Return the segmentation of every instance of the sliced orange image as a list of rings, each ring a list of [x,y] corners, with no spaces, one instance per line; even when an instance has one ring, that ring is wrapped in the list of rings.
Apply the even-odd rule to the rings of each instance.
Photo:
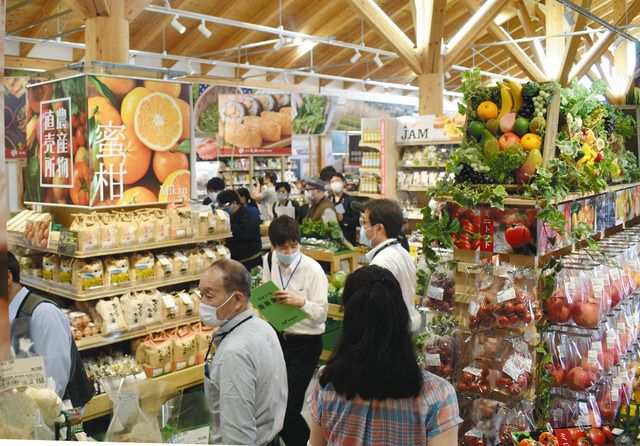
[[[135,132],[141,142],[151,149],[157,151],[163,151],[170,150],[179,140],[182,134],[183,127],[182,114],[180,107],[176,102],[174,98],[164,93],[151,93],[140,100],[136,109],[134,117],[134,126]]]
[[[158,202],[164,202],[173,203],[177,201],[182,201],[184,198],[189,199],[190,195],[190,188],[191,182],[189,170],[183,169],[175,171],[168,176],[160,188],[160,192],[158,198]]]
[[[127,127],[134,127],[134,118],[137,107],[142,99],[147,96],[152,92],[145,88],[141,87],[136,87],[127,94],[124,98],[121,105],[121,109],[122,121]]]

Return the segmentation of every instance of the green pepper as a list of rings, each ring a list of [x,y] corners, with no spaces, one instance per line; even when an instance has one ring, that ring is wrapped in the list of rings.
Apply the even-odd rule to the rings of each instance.
[[[585,152],[582,150],[578,150],[578,151],[575,157],[574,156],[574,161],[576,161],[576,162],[581,159],[581,158],[585,156]]]

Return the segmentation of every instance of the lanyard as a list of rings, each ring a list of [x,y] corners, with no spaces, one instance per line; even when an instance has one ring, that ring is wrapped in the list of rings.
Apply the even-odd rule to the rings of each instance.
[[[280,265],[278,265],[278,267],[280,278],[281,284],[283,287],[283,291],[286,291],[287,288],[292,279],[300,264],[302,260],[302,255],[300,259],[298,262],[289,278],[289,279],[285,285],[284,282]]]
[[[387,244],[377,251],[375,253],[371,259],[372,260],[381,252],[385,249],[391,246],[399,244],[400,243],[396,240],[393,241]]]
[[[210,378],[209,373],[209,355],[213,341],[217,337],[221,337],[220,343],[234,330],[241,325],[253,317],[253,315],[249,315],[249,316],[241,321],[233,327],[227,332],[213,335],[206,353],[204,361],[204,375],[208,378]]]

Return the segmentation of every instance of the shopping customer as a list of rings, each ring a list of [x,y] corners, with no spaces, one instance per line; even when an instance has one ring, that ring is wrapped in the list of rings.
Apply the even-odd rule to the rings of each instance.
[[[308,403],[312,420],[310,444],[314,446],[334,445],[399,446],[452,446],[457,444],[458,424],[463,421],[459,416],[456,394],[451,384],[436,375],[420,369],[414,351],[409,325],[409,315],[404,304],[399,283],[389,271],[378,266],[367,266],[355,271],[347,278],[342,299],[344,310],[343,332],[334,355],[319,373],[319,379],[314,384]]]
[[[204,386],[206,402],[212,418],[210,442],[214,444],[257,445],[272,445],[283,425],[287,396],[286,369],[282,352],[275,331],[267,322],[253,315],[248,305],[251,289],[251,276],[244,266],[234,260],[219,260],[205,272],[199,284],[199,289],[202,296],[200,314],[204,324],[213,327],[219,327],[212,340],[215,349],[210,346],[205,358],[205,373]]]
[[[329,182],[333,174],[337,172],[333,166],[329,165],[322,168],[319,174],[320,179],[321,179],[325,182]]]
[[[262,190],[260,190],[260,185],[258,180],[256,179],[252,185],[251,196],[259,205],[260,212],[263,221],[271,221],[274,217],[272,213],[272,209],[273,205],[277,200],[275,185],[277,180],[277,176],[275,172],[266,172],[262,179]]]
[[[337,219],[339,223],[345,238],[352,244],[356,245],[356,228],[359,224],[360,212],[352,208],[351,204],[355,200],[345,192],[346,183],[342,173],[335,172],[330,180],[331,200],[334,206],[337,215]]]
[[[203,205],[210,205],[216,208],[217,202],[217,196],[221,191],[225,189],[225,184],[223,179],[218,177],[212,177],[207,183],[206,190],[207,188],[207,196],[203,201]]]
[[[262,244],[260,230],[260,221],[258,217],[244,206],[240,205],[240,197],[236,191],[230,190],[224,190],[217,196],[219,207],[229,213],[232,237],[226,241],[226,245],[229,249],[231,253],[231,258],[241,263],[249,270],[261,264],[261,254]]]
[[[421,317],[415,306],[416,272],[414,261],[407,251],[400,244],[397,238],[401,233],[404,220],[403,212],[397,202],[387,199],[370,200],[366,205],[361,223],[359,242],[372,248],[366,255],[369,264],[380,266],[389,270],[398,281],[401,287],[403,297],[409,313],[411,329],[415,331],[420,327]]]
[[[260,214],[259,210],[258,205],[251,197],[249,190],[246,188],[239,188],[236,190],[240,196],[241,204],[253,213],[260,219]]]
[[[18,357],[43,356],[46,376],[52,378],[55,383],[55,393],[64,400],[70,399],[74,407],[83,407],[93,396],[94,390],[87,378],[83,363],[71,334],[69,322],[58,306],[53,302],[31,291],[20,284],[20,269],[18,261],[12,253],[7,252],[7,276],[9,308],[9,322],[11,329],[11,338],[14,354]]]
[[[291,185],[286,182],[279,182],[275,184],[277,196],[277,202],[274,203],[272,211],[275,218],[285,215],[295,219],[299,222],[301,222],[300,215],[300,205],[295,201],[290,199]]]
[[[313,222],[322,220],[325,224],[329,222],[337,222],[337,217],[335,209],[331,200],[327,198],[325,188],[325,182],[318,178],[311,177],[305,180],[305,197],[309,205],[309,209],[305,218]]]
[[[279,434],[287,446],[305,445],[309,435],[309,428],[301,413],[306,391],[316,368],[322,349],[322,336],[324,332],[328,308],[328,281],[322,267],[314,260],[300,252],[301,231],[298,223],[290,216],[282,216],[275,219],[269,227],[269,236],[273,251],[264,257],[263,266],[263,282],[272,281],[280,288],[273,296],[281,303],[298,307],[308,314],[308,318],[291,326],[283,332],[278,332],[278,336],[284,355],[287,368],[287,378],[289,393],[283,431]]]

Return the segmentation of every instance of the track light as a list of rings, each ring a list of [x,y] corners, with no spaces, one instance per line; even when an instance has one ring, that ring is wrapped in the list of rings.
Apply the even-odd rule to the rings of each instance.
[[[451,75],[449,71],[448,71],[444,73],[444,78],[448,80],[450,80],[452,76]]]
[[[361,53],[356,48],[355,53],[350,60],[351,64],[355,64],[361,57]]]
[[[379,54],[376,54],[373,60],[377,66],[378,68],[382,68],[384,64],[381,59]]]
[[[186,32],[186,27],[179,22],[178,20],[179,16],[177,15],[176,14],[171,22],[171,26],[177,31],[181,34],[184,34],[185,30]]]
[[[189,60],[187,62],[187,69],[189,74],[191,75],[195,74],[195,69],[193,67],[192,62],[193,61]]]
[[[197,29],[208,39],[209,38],[212,36],[212,32],[206,27],[204,19],[202,19],[200,24]]]
[[[277,51],[283,48],[285,43],[285,41],[283,37],[281,35],[278,40],[275,44],[273,48]]]

